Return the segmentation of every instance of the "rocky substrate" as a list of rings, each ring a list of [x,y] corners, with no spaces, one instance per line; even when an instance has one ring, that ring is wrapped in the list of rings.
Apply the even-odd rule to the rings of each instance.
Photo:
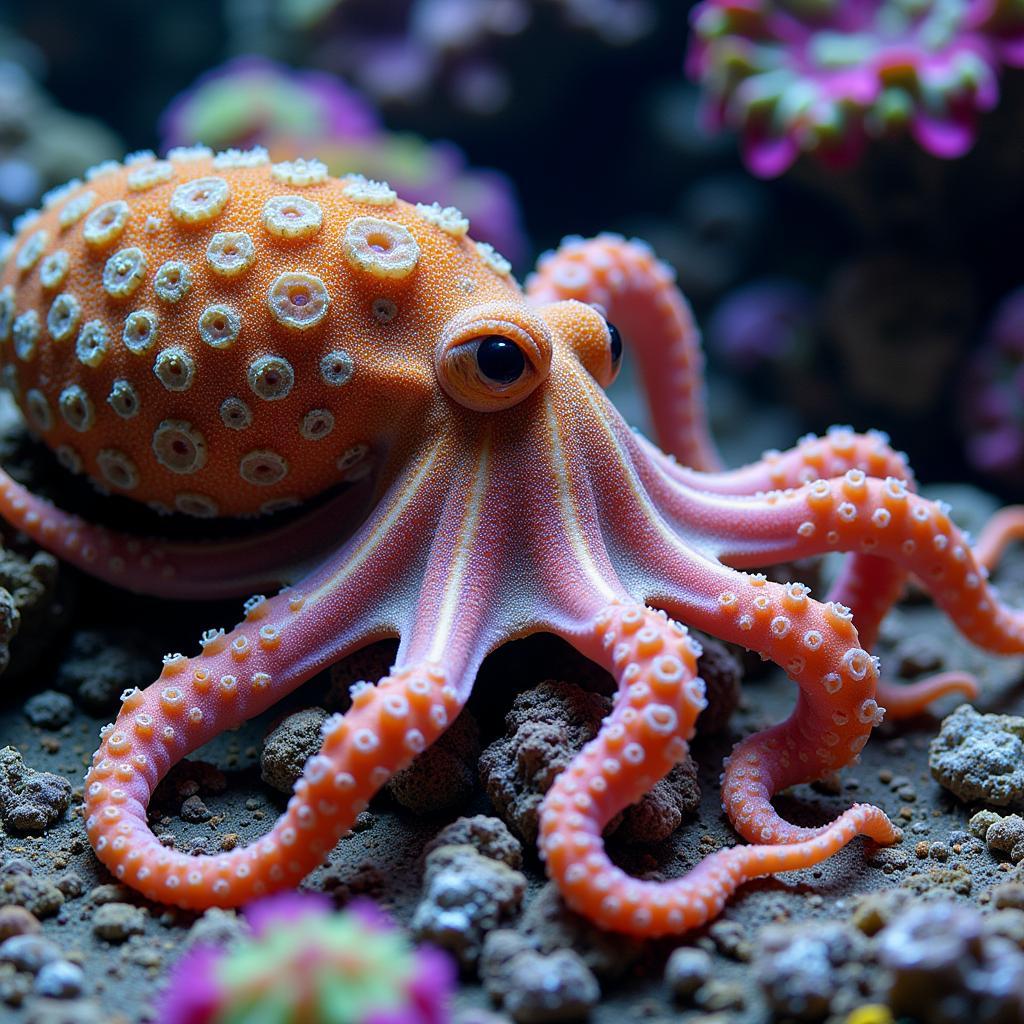
[[[698,1021],[707,1024],[766,1024],[773,1021],[884,1024],[893,1020],[995,1024],[1023,1019],[1024,965],[1024,661],[989,658],[970,649],[929,605],[912,599],[887,620],[880,650],[885,668],[909,678],[955,666],[978,672],[984,693],[974,709],[950,701],[936,716],[879,729],[858,765],[837,777],[780,796],[780,811],[801,825],[825,821],[856,800],[880,804],[905,830],[902,844],[881,850],[859,840],[819,869],[748,884],[710,926],[676,941],[643,942],[603,933],[566,909],[535,856],[537,806],[557,773],[593,734],[610,706],[611,679],[550,638],[536,638],[501,649],[484,667],[471,703],[437,748],[390,784],[306,884],[343,904],[360,895],[377,900],[420,938],[447,949],[461,968],[457,1024],[529,1024],[586,1019],[602,1024]],[[13,1023],[146,1022],[161,978],[183,950],[198,942],[231,943],[248,927],[232,912],[212,911],[199,916],[147,903],[101,870],[84,838],[80,784],[98,735],[123,689],[151,681],[163,649],[177,649],[211,623],[233,621],[236,603],[187,609],[128,597],[76,578],[80,599],[72,628],[58,632],[32,674],[8,678],[0,721],[0,1017]],[[267,715],[221,737],[171,772],[153,799],[150,822],[163,844],[210,854],[249,842],[265,831],[281,809],[327,715],[347,706],[349,686],[388,671],[395,646],[382,643],[315,679]],[[792,686],[780,673],[752,673],[727,647],[708,641],[703,667],[713,699],[690,758],[605,830],[608,847],[621,866],[643,878],[674,878],[705,854],[737,841],[718,807],[717,782],[722,760],[736,739],[785,716],[793,700]],[[1024,559],[1012,558],[1002,578],[1004,592],[1024,591]]]

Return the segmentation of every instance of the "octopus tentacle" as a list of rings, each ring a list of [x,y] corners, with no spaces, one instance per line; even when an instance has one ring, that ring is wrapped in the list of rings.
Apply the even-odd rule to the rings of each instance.
[[[715,564],[690,564],[678,559],[676,593],[660,602],[668,611],[719,637],[751,649],[782,667],[801,689],[795,709],[788,719],[739,743],[726,763],[722,788],[723,805],[736,830],[753,842],[793,843],[820,835],[829,827],[806,829],[787,823],[771,805],[772,796],[784,788],[823,777],[854,761],[885,712],[877,703],[877,660],[862,648],[850,610],[833,602],[821,603],[810,598],[808,588],[799,583],[772,584],[761,574],[746,574]]]
[[[536,272],[526,282],[527,297],[536,304],[572,299],[596,305],[628,336],[645,387],[659,444],[686,465],[709,471],[722,465],[708,426],[703,391],[703,358],[699,332],[688,304],[675,283],[673,269],[657,259],[648,245],[606,233],[592,239],[567,238],[557,251],[541,256]]]
[[[145,691],[128,691],[116,723],[105,728],[86,783],[86,829],[98,856],[116,876],[154,900],[186,907],[234,906],[270,890],[296,884],[323,859],[374,792],[442,732],[463,703],[457,687],[463,677],[471,678],[482,656],[476,647],[439,632],[442,656],[401,663],[378,685],[355,688],[351,711],[326,725],[322,752],[309,761],[285,812],[268,835],[248,847],[215,856],[191,856],[163,848],[147,825],[145,807],[155,786],[175,762],[223,730],[263,711],[322,667],[371,640],[397,632],[379,581],[396,566],[409,567],[409,552],[434,531],[439,509],[455,500],[437,469],[437,449],[391,492],[378,511],[334,558],[294,589],[248,603],[246,620],[229,634],[208,632],[200,657],[168,656],[160,679]],[[436,549],[427,560],[428,579],[431,564],[447,556]],[[419,623],[416,630],[430,630],[437,623]]]
[[[1010,506],[1001,509],[993,515],[983,529],[974,546],[974,554],[979,563],[990,571],[997,566],[1007,548],[1013,543],[1024,540],[1024,506]]]
[[[849,427],[831,427],[824,437],[808,435],[787,452],[768,451],[760,461],[739,469],[710,474],[696,472],[669,464],[668,470],[677,481],[711,493],[742,495],[796,487],[822,477],[836,477],[854,469],[875,477],[893,477],[904,480],[909,490],[914,488],[914,476],[904,454],[893,449],[886,434],[876,431],[856,435]],[[857,551],[851,552],[828,594],[828,599],[851,608],[863,647],[873,649],[883,619],[902,595],[909,573],[890,560]],[[899,684],[878,680],[879,698],[894,720],[922,713],[934,701],[955,692],[973,700],[978,691],[976,679],[966,672],[941,673],[913,683]],[[999,536],[1012,536],[1015,523],[1007,519],[1008,527]]]
[[[0,469],[0,516],[58,557],[99,579],[134,592],[168,598],[218,599],[278,584],[290,578],[297,566],[344,538],[365,514],[367,487],[360,484],[291,523],[239,539],[193,543],[177,542],[122,533],[86,521],[33,494]]]
[[[992,653],[1012,654],[1024,652],[1024,613],[1003,606],[987,578],[988,572],[975,555],[963,533],[951,521],[946,506],[911,493],[902,481],[890,477],[883,481],[867,477],[860,471],[852,470],[839,479],[816,481],[795,490],[746,500],[743,507],[743,528],[723,530],[722,557],[735,565],[750,561],[766,564],[835,551],[861,550],[889,559],[915,575],[968,639]]]
[[[540,845],[550,875],[557,881],[568,904],[605,928],[646,937],[679,933],[698,926],[717,915],[728,897],[745,881],[768,874],[805,868],[829,857],[860,833],[884,843],[897,838],[890,821],[874,807],[855,805],[816,837],[786,846],[737,846],[708,856],[682,877],[665,883],[634,880],[609,860],[600,833],[608,820],[639,797],[685,755],[704,697],[696,666],[698,648],[680,625],[641,605],[617,603],[602,609],[594,618],[589,636],[576,640],[581,647],[602,652],[599,659],[615,672],[620,688],[616,706],[595,740],[588,744],[551,788],[541,808]]]

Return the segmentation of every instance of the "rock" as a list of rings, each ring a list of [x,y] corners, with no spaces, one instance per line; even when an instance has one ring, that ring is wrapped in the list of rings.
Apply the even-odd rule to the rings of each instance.
[[[81,995],[84,988],[85,976],[82,967],[64,960],[56,960],[45,965],[39,972],[36,978],[34,989],[37,994],[44,997],[59,999],[70,999]]]
[[[55,606],[58,577],[58,560],[48,552],[37,551],[29,556],[0,546],[0,672],[6,669],[11,661],[13,641],[16,655],[15,671],[23,672],[51,646],[54,630],[62,616],[61,610]]]
[[[98,937],[115,944],[126,941],[130,936],[144,933],[146,914],[142,908],[126,903],[111,902],[99,906],[92,916],[93,931]]]
[[[502,862],[514,869],[520,869],[522,865],[522,846],[500,819],[484,815],[477,815],[472,817],[462,817],[443,828],[424,848],[425,856],[438,847],[448,845],[468,845],[473,847],[482,855]]]
[[[68,808],[72,793],[71,783],[61,776],[46,772],[36,772],[25,764],[20,753],[13,747],[0,748],[0,816],[7,828],[22,831],[43,831],[60,819]]]
[[[252,934],[248,923],[234,911],[217,908],[209,908],[193,924],[185,937],[183,945],[187,949],[201,944],[226,949]]]
[[[980,839],[984,840],[989,828],[1002,820],[1002,816],[997,812],[990,810],[982,810],[973,815],[968,824],[968,829],[970,834]]]
[[[0,942],[17,935],[38,933],[42,927],[35,915],[22,906],[11,905],[0,907]]]
[[[528,939],[514,931],[500,929],[490,933],[486,938],[480,964],[481,979],[492,998],[503,1003],[504,1009],[520,1024],[542,1024],[584,1018],[601,997],[597,980],[578,955],[571,950],[563,949],[544,955],[533,948]]]
[[[502,862],[482,856],[474,847],[466,845],[436,847],[426,858],[424,895],[414,913],[411,928],[418,938],[453,952],[464,966],[473,966],[477,961],[485,935],[510,919],[518,912],[526,889],[526,877]]]
[[[508,986],[504,1000],[504,1007],[519,1024],[548,1024],[561,1021],[575,1021],[587,1016],[600,999],[600,990],[597,980],[578,955],[570,950],[560,950],[546,956],[531,950],[516,956],[509,967]]]
[[[0,906],[18,906],[26,909],[39,918],[45,918],[56,914],[65,901],[63,893],[47,879],[38,879],[29,874],[12,873],[0,878]]]
[[[60,950],[56,944],[40,935],[30,934],[12,936],[0,944],[0,962],[12,963],[16,969],[34,974],[38,972],[47,964],[60,958]]]
[[[291,794],[308,758],[318,753],[323,742],[321,728],[328,715],[327,711],[319,707],[310,707],[294,713],[283,719],[268,736],[261,754],[261,776],[266,783],[282,793]]]
[[[416,814],[427,815],[463,805],[471,798],[477,786],[476,763],[480,753],[479,727],[471,713],[464,709],[441,737],[417,757],[408,767],[397,773],[387,783],[386,789],[400,805]]]
[[[679,763],[636,804],[628,808],[624,813],[621,824],[615,831],[616,841],[631,843],[655,843],[665,840],[675,832],[686,816],[695,812],[699,806],[701,794],[697,766],[691,756]]]
[[[76,631],[71,640],[68,651],[57,672],[56,687],[63,692],[73,695],[83,708],[94,714],[109,715],[120,707],[120,696],[126,690],[136,687],[143,689],[156,678],[159,668],[139,634],[124,630],[89,630]]]
[[[1012,862],[1017,863],[1024,859],[1024,819],[1016,813],[1002,818],[990,825],[985,834],[985,840],[990,849],[995,850],[1009,854]]]
[[[58,729],[70,722],[74,713],[74,705],[70,698],[65,694],[52,690],[45,690],[27,699],[23,709],[26,716],[33,725],[53,730]]]
[[[702,949],[694,947],[679,947],[671,954],[665,968],[665,982],[676,998],[682,1000],[689,1000],[696,992],[711,976],[713,962],[709,953]]]
[[[899,916],[878,935],[876,942],[879,960],[888,971],[888,1003],[897,1016],[905,1015],[934,1024],[997,1024],[1024,1019],[1024,951],[1001,935],[986,934],[982,916],[975,909],[944,901],[918,905]]]
[[[833,1001],[843,986],[845,967],[866,957],[869,942],[860,931],[840,922],[823,921],[793,925],[769,925],[761,930],[753,965],[754,975],[770,1007],[778,1016],[803,1021],[816,1021],[827,1015],[833,1007]]]
[[[981,801],[994,806],[1003,807],[1024,803],[1024,717],[979,713],[964,703],[943,721],[940,734],[931,742],[929,764],[933,777],[942,785],[964,801]]]
[[[506,718],[507,735],[485,748],[479,763],[482,782],[499,816],[526,844],[536,844],[539,807],[548,789],[586,743],[593,739],[612,705],[611,699],[566,682],[548,680],[517,696]],[[683,815],[696,809],[700,796],[695,765],[689,757],[666,778],[659,781],[643,799],[607,824],[605,835],[613,833],[625,819],[633,818],[622,835],[626,841],[654,842],[666,838],[681,823]]]
[[[329,673],[330,685],[324,704],[332,712],[344,712],[351,706],[350,689],[356,683],[365,681],[376,683],[388,675],[395,661],[397,654],[397,641],[385,640],[364,647],[331,666]]]
[[[181,806],[180,815],[183,820],[195,823],[202,823],[210,820],[212,813],[203,801],[198,795],[193,795],[184,800]]]

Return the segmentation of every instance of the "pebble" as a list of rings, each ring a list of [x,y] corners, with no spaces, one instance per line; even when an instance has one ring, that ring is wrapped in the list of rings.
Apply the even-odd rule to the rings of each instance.
[[[704,950],[693,947],[678,947],[669,957],[665,971],[665,981],[669,988],[677,999],[686,1000],[690,998],[707,982],[711,975],[713,964],[711,956]]]
[[[81,967],[65,960],[55,960],[42,967],[36,978],[34,989],[38,995],[58,999],[72,999],[82,994],[85,982],[85,975]]]
[[[98,937],[115,944],[123,942],[133,935],[143,933],[145,926],[146,914],[142,908],[126,903],[111,902],[102,905],[94,912],[92,920],[93,931]]]
[[[74,714],[74,705],[70,697],[65,694],[52,690],[45,690],[28,698],[23,707],[24,713],[32,725],[53,730],[59,729],[70,722]]]

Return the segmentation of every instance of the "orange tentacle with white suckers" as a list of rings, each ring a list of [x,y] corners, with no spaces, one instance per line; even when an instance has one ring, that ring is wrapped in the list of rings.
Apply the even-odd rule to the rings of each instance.
[[[569,905],[606,928],[639,936],[673,935],[699,926],[718,915],[730,895],[744,882],[767,874],[810,867],[835,853],[859,833],[888,844],[899,836],[881,810],[859,804],[813,835],[785,845],[736,846],[705,858],[682,877],[661,883],[633,879],[611,862],[603,847],[601,832],[611,817],[639,798],[685,756],[700,711],[705,705],[703,681],[696,676],[699,648],[679,624],[641,605],[615,603],[596,612],[589,632],[575,641],[616,675],[620,688],[615,707],[596,738],[588,744],[550,789],[540,811],[540,848],[550,874],[558,882]],[[742,820],[751,828],[756,828],[760,814],[756,809]],[[870,666],[868,656],[860,651],[855,654]]]
[[[459,210],[403,203],[385,183],[331,177],[316,159],[271,164],[263,151],[213,153],[200,147],[103,166],[47,198],[43,211],[24,219],[0,270],[0,366],[31,427],[67,467],[128,498],[191,516],[255,516],[339,493],[284,526],[208,547],[120,536],[60,511],[0,476],[0,514],[90,573],[139,590],[171,596],[218,596],[257,580],[292,580],[292,588],[251,602],[235,630],[206,632],[198,656],[170,655],[152,686],[125,694],[118,720],[105,728],[86,785],[87,832],[98,855],[116,876],[156,900],[194,908],[234,905],[297,882],[321,860],[387,778],[437,738],[467,700],[481,659],[504,642],[542,630],[561,635],[616,674],[620,690],[611,719],[548,794],[541,817],[542,851],[569,903],[604,926],[644,936],[683,931],[713,917],[744,879],[816,864],[860,833],[890,843],[897,834],[880,810],[858,805],[821,829],[796,829],[770,807],[778,788],[831,772],[854,759],[879,717],[877,668],[865,648],[908,571],[920,576],[972,640],[1002,652],[1022,649],[1021,616],[999,605],[973,555],[940,510],[905,490],[906,467],[879,437],[835,434],[737,471],[721,471],[704,416],[699,339],[684,298],[646,246],[611,236],[572,241],[543,262],[524,296],[499,253],[472,240]],[[151,791],[174,763],[220,732],[268,708],[330,662],[383,636],[401,637],[396,666],[381,683],[356,686],[349,713],[331,721],[281,820],[254,845],[210,858],[162,848],[145,821]],[[702,702],[694,643],[665,613],[774,658],[801,687],[792,718],[741,743],[726,766],[722,800],[738,831],[756,844],[719,852],[670,884],[631,881],[609,863],[600,842],[602,824],[648,789],[686,752]],[[838,589],[856,612],[738,570],[828,550],[857,551]],[[604,393],[620,367],[623,338],[609,320],[620,319],[652,397],[657,434],[676,462],[629,430]],[[988,560],[1019,528],[1011,516],[983,540]]]

